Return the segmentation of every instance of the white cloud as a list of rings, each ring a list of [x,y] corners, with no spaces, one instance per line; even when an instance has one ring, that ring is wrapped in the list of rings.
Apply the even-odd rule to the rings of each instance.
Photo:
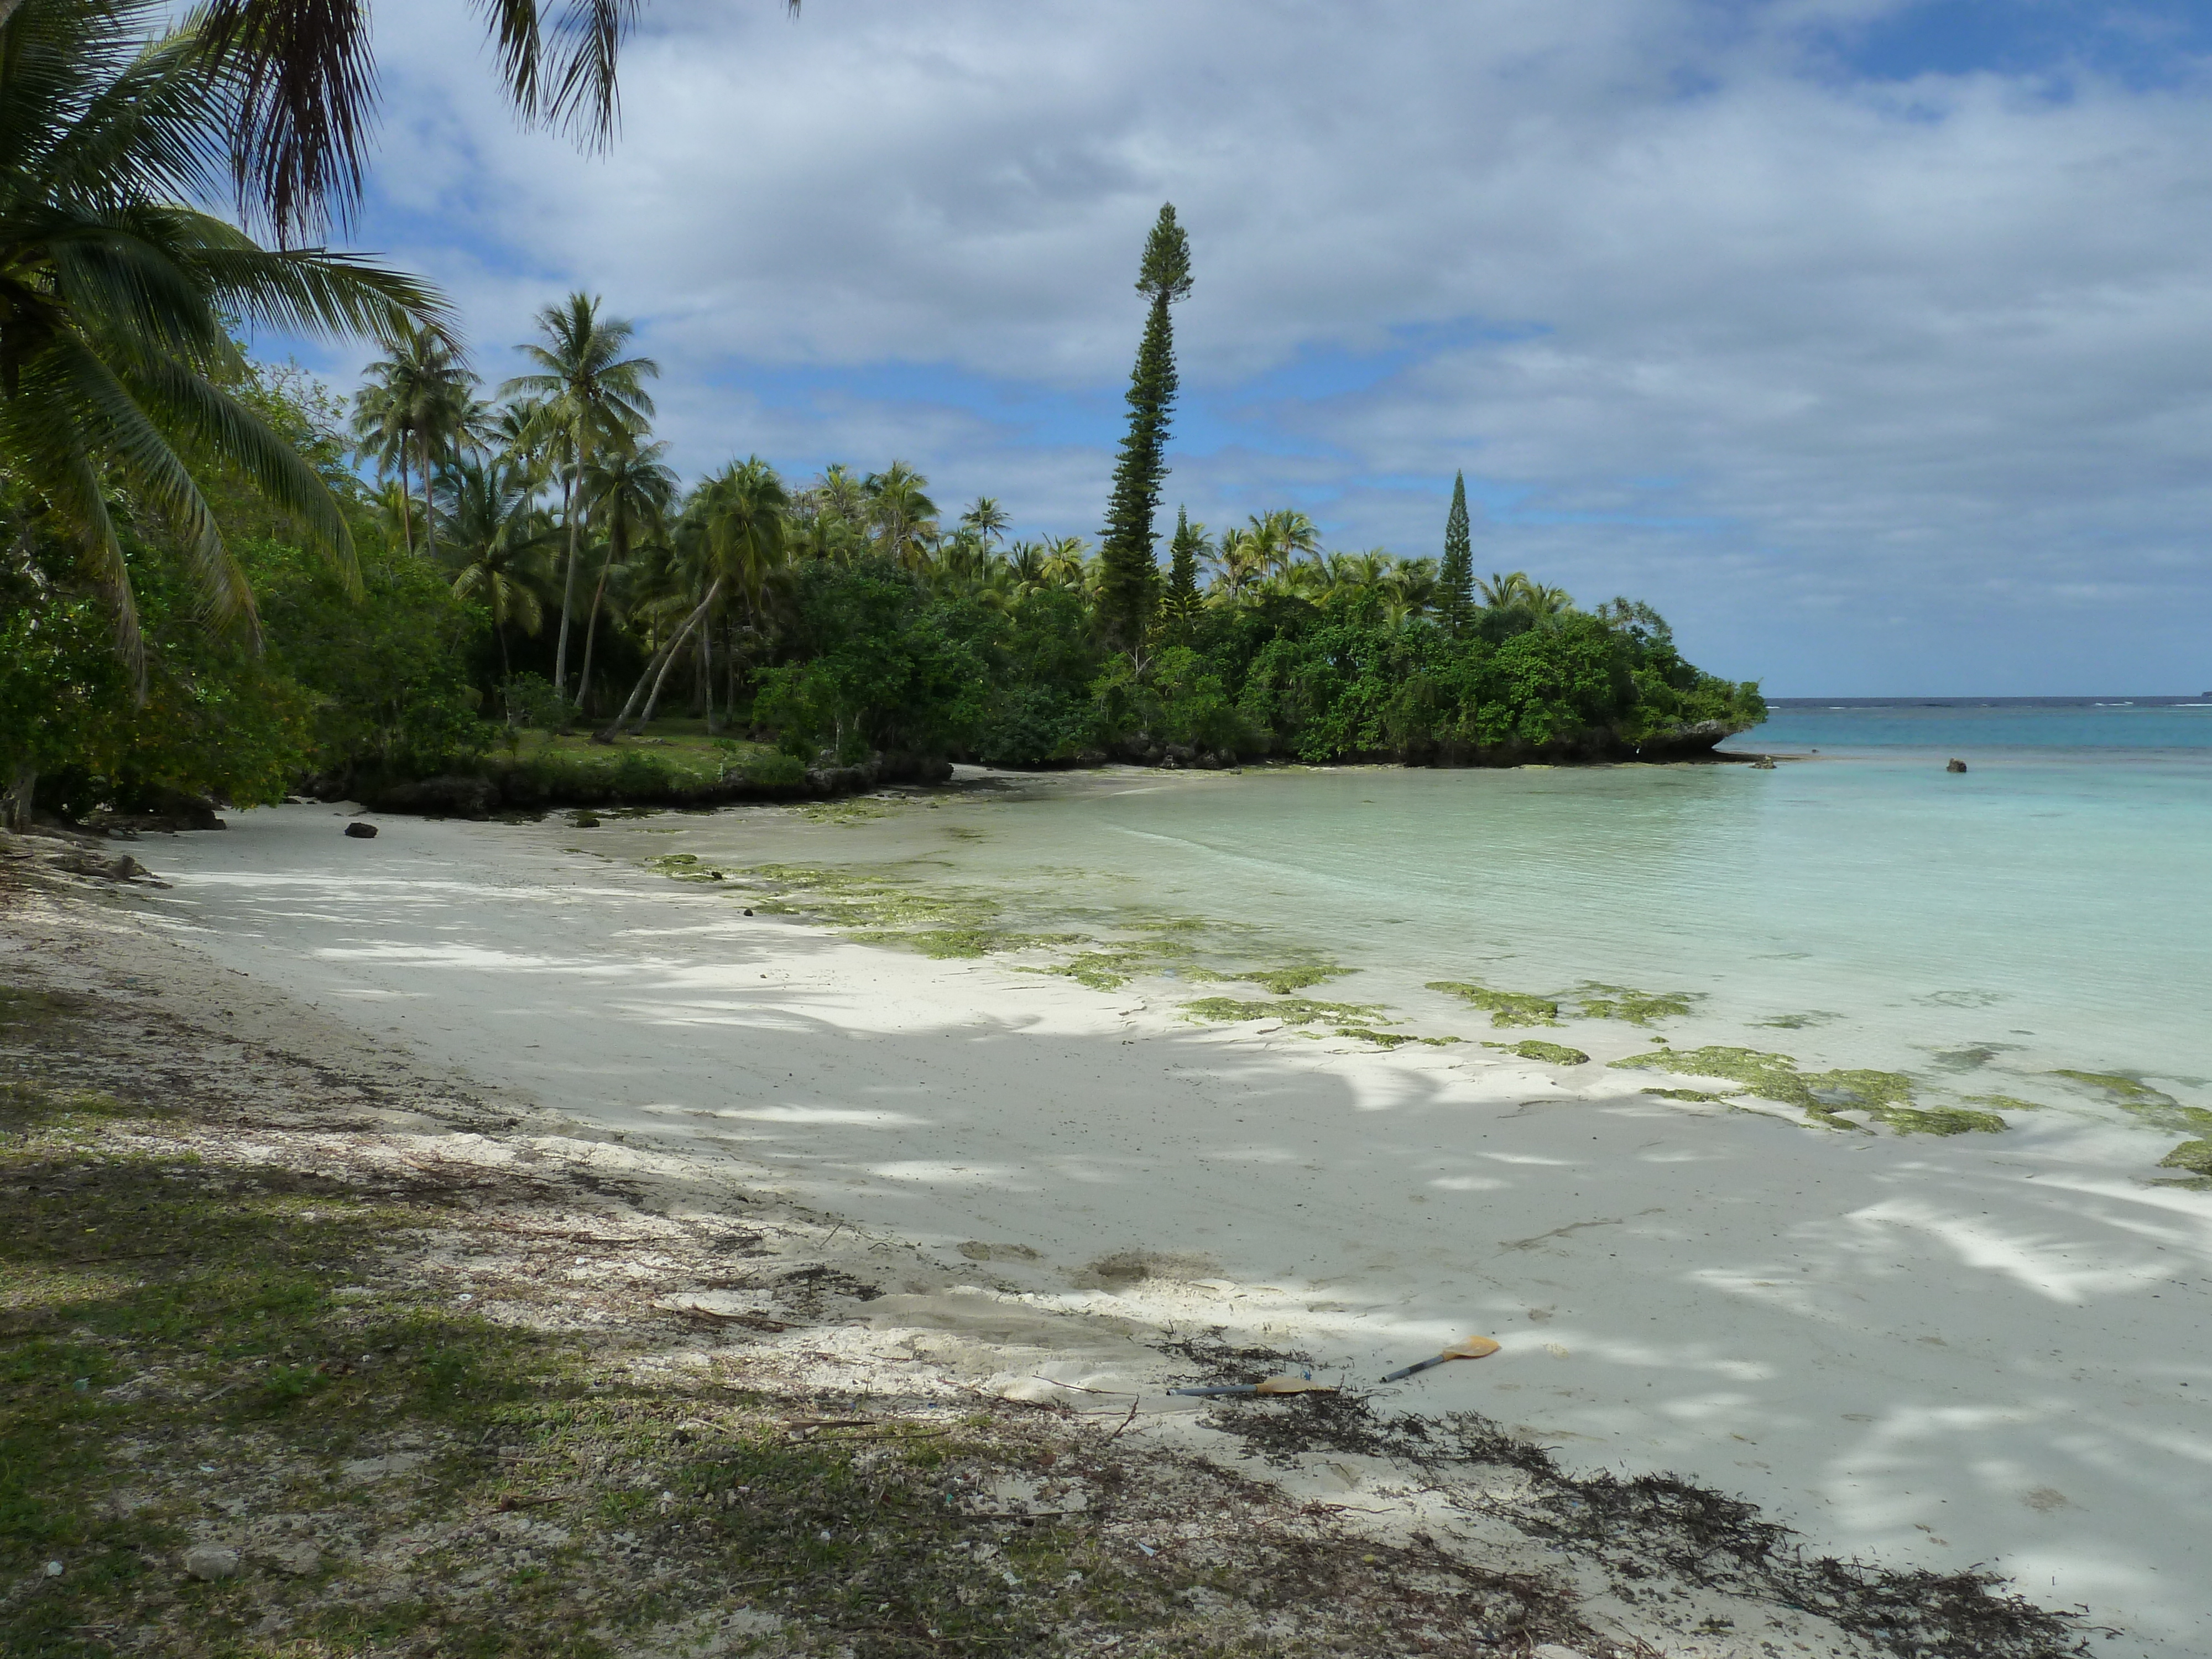
[[[2212,670],[2197,641],[2212,593],[2201,527],[2211,520],[2212,105],[2204,77],[2147,92],[2076,74],[2063,90],[1996,74],[1870,83],[1807,55],[1808,33],[1899,8],[1837,0],[1752,12],[1674,0],[1468,5],[1258,3],[814,0],[794,25],[771,0],[655,7],[625,60],[623,134],[601,159],[516,128],[494,94],[473,13],[404,0],[380,10],[391,111],[366,234],[451,286],[494,376],[534,306],[580,284],[638,320],[665,366],[666,425],[690,466],[756,448],[799,461],[915,459],[956,496],[988,489],[1043,526],[1092,527],[1141,303],[1130,289],[1138,246],[1160,200],[1173,198],[1193,235],[1199,287],[1177,314],[1192,438],[1171,487],[1206,518],[1297,496],[1344,543],[1430,550],[1450,470],[1462,465],[1515,508],[1486,532],[1494,555],[1587,592],[1648,592],[1716,665],[1796,690],[2194,689]],[[958,391],[933,396],[878,372],[902,364],[957,370]],[[1396,353],[1335,380],[1345,357]]]

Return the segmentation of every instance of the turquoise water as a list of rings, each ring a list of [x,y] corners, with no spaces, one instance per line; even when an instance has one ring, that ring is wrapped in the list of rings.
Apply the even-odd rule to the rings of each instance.
[[[2142,1076],[2186,1103],[2212,1106],[2205,994],[2212,975],[2212,708],[1789,708],[1748,745],[1820,756],[1764,770],[1735,765],[1506,770],[1262,769],[1215,778],[1133,774],[1074,787],[1064,780],[987,804],[897,816],[840,832],[836,856],[927,883],[983,888],[1008,902],[1015,926],[1093,926],[1169,912],[1246,931],[1249,957],[1316,952],[1353,971],[1305,995],[1382,1005],[1411,1030],[1477,1039],[1522,1036],[1424,987],[1442,979],[1554,997],[1590,982],[1689,994],[1694,1012],[1657,1028],[1679,1048],[1721,1042],[1787,1054],[1804,1065],[1909,1072],[1938,1104],[1990,1092],[2132,1126],[2105,1094],[2053,1076],[2062,1070]],[[1650,1048],[1650,1035],[1616,1022],[1574,1020],[1559,1036],[1603,1061]],[[822,858],[821,836],[784,848],[771,828],[754,819],[726,856]],[[684,844],[709,852],[725,836],[702,826]],[[2152,1164],[2174,1137],[2141,1128]]]

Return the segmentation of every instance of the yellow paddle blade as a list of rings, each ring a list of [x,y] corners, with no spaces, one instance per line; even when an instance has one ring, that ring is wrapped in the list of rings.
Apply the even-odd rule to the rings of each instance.
[[[1478,1335],[1471,1335],[1462,1342],[1442,1351],[1439,1357],[1446,1359],[1478,1358],[1499,1352],[1500,1346],[1497,1341]]]
[[[1255,1385],[1255,1393],[1263,1395],[1331,1392],[1338,1391],[1332,1386],[1289,1376],[1279,1376],[1267,1378]]]

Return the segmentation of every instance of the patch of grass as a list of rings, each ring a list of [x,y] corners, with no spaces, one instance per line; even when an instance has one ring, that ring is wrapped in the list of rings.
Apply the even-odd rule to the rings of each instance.
[[[1287,1024],[1346,1024],[1374,1020],[1380,1012],[1376,1006],[1316,1001],[1293,998],[1275,1001],[1243,1000],[1224,997],[1200,999],[1182,1006],[1186,1018],[1221,1023],[1235,1023],[1267,1018],[1276,1018]]]
[[[0,1603],[0,1652],[60,1656],[111,1652],[99,1631],[135,1622],[176,1597],[201,1601],[209,1652],[227,1638],[224,1586],[179,1586],[163,1565],[204,1510],[196,1462],[256,1458],[322,1470],[366,1437],[400,1426],[480,1423],[560,1383],[564,1359],[557,1345],[459,1312],[427,1292],[381,1295],[368,1307],[335,1293],[346,1279],[372,1271],[379,1246],[429,1218],[413,1205],[366,1198],[332,1183],[273,1171],[247,1180],[188,1156],[137,1155],[99,1145],[103,1133],[157,1122],[104,1097],[15,1085],[0,1095],[0,1577],[38,1588]]]
[[[1455,996],[1474,1006],[1491,1012],[1492,1028],[1559,1025],[1559,1004],[1555,1000],[1528,994],[1497,990],[1475,982],[1430,981],[1425,988]]]
[[[1588,1064],[1591,1058],[1587,1053],[1567,1046],[1538,1039],[1527,1039],[1516,1043],[1485,1042],[1485,1047],[1506,1050],[1522,1059],[1569,1066]]]
[[[794,787],[803,781],[804,767],[789,777],[791,758],[768,746],[728,738],[677,735],[619,739],[611,744],[597,744],[579,735],[524,733],[514,755],[489,761],[488,770],[504,792],[518,799],[570,799],[597,803],[632,798],[680,799],[737,778],[763,787]]]
[[[1700,994],[1686,992],[1645,992],[1626,987],[1586,981],[1577,994],[1580,1017],[1622,1021],[1645,1027],[1657,1019],[1687,1015],[1693,1003],[1703,999]]]
[[[2001,1133],[2008,1125],[1996,1113],[1961,1109],[1924,1109],[1914,1105],[1911,1080],[1901,1073],[1847,1068],[1816,1073],[1801,1073],[1791,1057],[1735,1047],[1714,1046],[1679,1053],[1663,1049],[1611,1062],[1614,1068],[1655,1070],[1684,1075],[1721,1078],[1743,1084],[1749,1094],[1802,1109],[1809,1121],[1833,1128],[1850,1129],[1861,1127],[1839,1114],[1858,1109],[1899,1133],[1923,1133],[1948,1135],[1967,1132]]]

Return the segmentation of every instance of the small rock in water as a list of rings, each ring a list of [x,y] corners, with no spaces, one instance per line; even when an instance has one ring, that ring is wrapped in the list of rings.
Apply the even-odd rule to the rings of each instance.
[[[240,1556],[236,1550],[210,1545],[196,1546],[185,1553],[182,1564],[185,1572],[191,1577],[204,1580],[213,1580],[236,1575],[240,1568]]]
[[[598,816],[586,812],[578,812],[573,821],[574,826],[579,828],[591,828],[600,827],[601,820]]]
[[[1958,758],[1952,758],[1948,762],[1946,769],[1948,773],[1962,774],[1968,770],[1966,763]]]
[[[347,823],[343,833],[347,837],[366,839],[376,837],[379,832],[377,825],[359,822]]]

